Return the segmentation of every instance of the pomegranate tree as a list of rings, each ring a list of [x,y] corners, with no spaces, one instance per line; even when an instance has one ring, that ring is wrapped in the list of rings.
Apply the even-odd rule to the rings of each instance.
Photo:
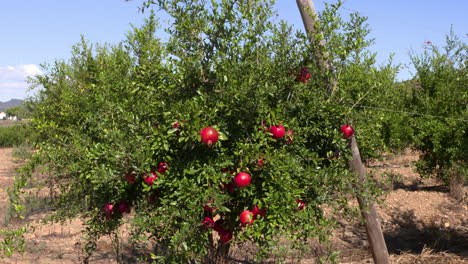
[[[345,90],[338,90],[333,98],[328,98],[325,91],[330,74],[316,67],[310,52],[322,47],[308,46],[307,35],[293,34],[287,27],[274,23],[272,1],[260,0],[238,1],[233,0],[213,1],[208,6],[201,1],[177,0],[152,1],[178,23],[167,26],[171,35],[165,40],[155,38],[156,19],[152,14],[142,27],[129,33],[128,39],[108,49],[104,47],[94,48],[84,42],[75,47],[70,62],[57,63],[36,82],[43,89],[31,106],[35,109],[30,123],[32,144],[39,149],[27,170],[31,175],[34,168],[47,171],[50,184],[55,190],[63,190],[55,201],[56,214],[61,217],[82,217],[87,220],[87,250],[90,255],[99,237],[120,231],[119,226],[128,221],[136,246],[148,242],[155,246],[153,253],[161,263],[199,262],[227,243],[254,243],[264,252],[272,252],[279,248],[277,242],[288,238],[293,246],[301,246],[314,236],[325,236],[332,222],[321,208],[341,209],[347,206],[346,199],[354,195],[353,180],[345,168],[346,159],[327,160],[328,151],[339,151],[347,158],[346,141],[337,139],[349,102]],[[332,65],[337,68],[356,64],[345,61]],[[297,82],[295,70],[290,77],[291,69],[302,69]],[[339,76],[350,76],[354,72],[342,70]],[[352,50],[346,51],[351,54],[361,54]],[[355,44],[343,46],[349,50]],[[342,58],[331,53],[330,58]]]

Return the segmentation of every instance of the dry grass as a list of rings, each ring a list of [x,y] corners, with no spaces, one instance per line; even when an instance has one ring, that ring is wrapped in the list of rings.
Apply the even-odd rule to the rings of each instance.
[[[459,256],[445,252],[434,252],[434,250],[428,248],[424,248],[420,254],[404,253],[400,255],[392,255],[391,257],[392,263],[397,264],[459,264],[468,263],[468,260]]]

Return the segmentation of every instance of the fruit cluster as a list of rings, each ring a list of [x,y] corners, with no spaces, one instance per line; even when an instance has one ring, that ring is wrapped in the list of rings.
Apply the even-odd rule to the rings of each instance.
[[[222,216],[216,221],[212,218],[217,209],[214,205],[213,200],[209,200],[203,206],[206,215],[202,221],[200,227],[206,230],[213,230],[217,232],[222,242],[229,243],[233,237],[233,233],[226,225],[226,221]],[[230,183],[225,183],[220,186],[221,190],[231,193],[235,192],[237,188],[240,189],[248,187],[252,183],[252,178],[249,173],[244,171],[236,172],[227,168],[222,168],[221,172],[235,175]],[[293,138],[294,134],[292,130],[288,129],[281,125],[266,126],[264,121],[260,122],[261,127],[257,130],[270,133],[273,139],[278,140],[285,138],[285,143],[289,145],[293,144]],[[245,227],[253,224],[258,217],[265,217],[267,214],[267,208],[260,208],[255,204],[251,210],[245,210],[240,213],[239,218],[240,226]],[[148,186],[152,186],[159,176],[165,174],[169,167],[168,162],[160,162],[155,170],[147,173],[143,175],[143,182]],[[219,134],[215,127],[205,127],[200,132],[201,143],[211,148],[219,139]],[[340,128],[343,138],[348,139],[353,136],[354,130],[349,124],[345,124]],[[104,206],[103,211],[105,218],[110,218],[114,216],[115,207],[113,203],[109,203]],[[120,202],[117,206],[117,211],[122,215],[131,211],[128,202]],[[132,170],[124,175],[124,179],[130,184],[136,183],[137,174]],[[307,203],[302,200],[296,200],[297,205],[294,211],[299,211],[305,208]],[[259,158],[256,162],[256,166],[260,168],[264,166],[266,162],[264,158]],[[172,126],[180,132],[179,127],[179,121]],[[336,157],[338,159],[339,153]]]

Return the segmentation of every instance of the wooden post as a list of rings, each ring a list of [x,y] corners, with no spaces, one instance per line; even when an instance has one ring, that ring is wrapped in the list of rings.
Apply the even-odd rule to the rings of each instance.
[[[326,44],[323,36],[322,32],[316,32],[318,31],[315,27],[317,17],[315,8],[314,4],[312,0],[296,0],[306,32],[308,36],[311,43],[315,43],[316,40],[315,37],[318,34],[321,40],[319,41],[320,50],[317,51],[316,58],[319,68],[324,73],[331,69],[332,69],[332,63],[328,59],[328,53],[324,49]],[[337,82],[332,76],[327,85],[327,91],[333,96],[337,87]]]
[[[386,245],[376,209],[372,201],[365,197],[357,196],[357,199],[361,210],[361,214],[365,221],[368,240],[371,247],[374,263],[381,264],[390,264],[387,247]],[[353,136],[347,140],[351,149],[352,159],[348,161],[348,165],[353,172],[355,173],[358,180],[359,187],[363,189],[359,190],[366,192],[365,186],[366,178],[366,169],[362,162],[358,146],[355,137]]]
[[[315,40],[315,34],[317,33],[315,29],[316,19],[316,10],[313,1],[305,0],[296,0],[301,16],[306,32],[309,37],[312,44]],[[320,43],[324,47],[325,43],[323,39]]]
[[[381,264],[388,264],[390,263],[387,249],[374,204],[368,199],[366,197],[358,196],[357,199],[360,207],[361,213],[365,221],[367,237],[371,247],[374,263]],[[315,26],[316,20],[316,14],[315,7],[312,0],[296,0],[307,33],[312,43],[316,42],[314,36],[321,32],[316,32]],[[355,137],[353,136],[347,140],[351,150],[352,158],[348,163],[349,168],[355,173],[358,180],[359,187],[364,188],[366,179],[366,171],[364,166],[362,163],[358,146]],[[324,53],[319,53],[318,62],[323,71],[332,68],[329,67],[331,62],[327,62],[327,57]],[[337,86],[336,80],[330,80],[328,91],[329,91],[332,96]],[[319,45],[325,46],[325,42],[320,41]],[[365,188],[360,191],[366,191]]]

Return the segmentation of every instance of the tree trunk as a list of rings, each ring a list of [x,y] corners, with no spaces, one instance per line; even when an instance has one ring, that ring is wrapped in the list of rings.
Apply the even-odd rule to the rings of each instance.
[[[450,190],[450,196],[456,200],[458,201],[462,201],[465,197],[464,185],[465,183],[464,175],[455,172],[452,176],[450,180],[449,186]]]
[[[215,245],[214,240],[212,235],[210,235],[210,247],[208,250],[208,255],[204,258],[203,263],[208,264],[227,264],[231,261],[229,261],[229,257],[230,243],[224,243],[219,240]]]

